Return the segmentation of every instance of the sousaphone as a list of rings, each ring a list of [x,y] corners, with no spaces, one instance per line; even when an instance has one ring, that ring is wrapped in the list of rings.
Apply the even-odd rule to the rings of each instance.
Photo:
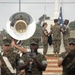
[[[28,14],[24,12],[18,12],[14,14],[9,18],[9,19],[6,26],[7,29],[7,33],[13,38],[19,40],[25,40],[30,38],[34,33],[36,29],[36,25],[34,19]]]

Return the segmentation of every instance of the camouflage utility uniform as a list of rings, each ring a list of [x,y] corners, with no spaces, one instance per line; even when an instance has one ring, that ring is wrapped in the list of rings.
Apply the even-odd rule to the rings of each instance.
[[[43,75],[42,71],[44,70],[41,70],[41,67],[40,69],[36,62],[33,61],[31,68],[31,73],[29,70],[29,65],[26,69],[25,67],[25,75]],[[42,64],[45,62],[47,62],[45,57],[43,57],[45,56],[39,53],[37,53],[36,58],[38,61],[39,62]],[[25,62],[25,65],[29,59],[27,56],[27,54],[24,54],[21,59]]]
[[[66,26],[65,31],[63,34],[63,40],[64,46],[66,51],[68,51],[68,48],[67,47],[69,43],[70,34],[70,30],[69,27]]]
[[[43,28],[42,37],[43,45],[44,47],[43,54],[46,55],[48,48],[48,35],[44,35],[46,34],[44,32],[48,33],[48,31],[47,30]]]
[[[63,74],[61,75],[75,75],[75,64],[72,62],[74,61],[75,62],[75,50],[72,50],[72,51],[68,53],[69,52],[66,52],[62,53],[63,63],[62,61],[63,70]],[[70,65],[73,65],[73,66],[70,67]]]
[[[64,60],[64,59],[68,54],[68,52],[63,52],[59,55],[59,59]],[[63,74],[61,75],[66,75],[64,72],[65,66],[63,69]]]
[[[5,54],[3,51],[1,55],[0,53],[0,59],[2,64],[1,67],[1,75],[15,75],[17,74],[12,74],[8,68],[7,67],[2,57],[4,56],[7,57],[13,68],[13,69],[17,67],[18,62],[19,58],[20,58],[18,54],[17,54],[11,50],[10,49],[9,54]]]
[[[61,39],[61,26],[59,24],[55,24],[55,25],[51,27],[52,35],[53,45],[54,51],[53,51],[55,54],[60,52]]]
[[[59,55],[58,66],[62,66],[63,70],[63,74],[61,75],[75,75],[75,39],[74,38],[70,38],[69,40],[68,51],[63,52]]]

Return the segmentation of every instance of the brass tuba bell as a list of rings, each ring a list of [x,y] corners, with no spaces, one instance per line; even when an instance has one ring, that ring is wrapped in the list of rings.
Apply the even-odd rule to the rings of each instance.
[[[31,37],[34,33],[36,29],[36,25],[34,19],[28,14],[24,12],[18,12],[14,14],[10,17],[8,22],[7,23],[6,27],[7,29],[6,30],[9,35],[15,39],[20,40],[25,40]]]

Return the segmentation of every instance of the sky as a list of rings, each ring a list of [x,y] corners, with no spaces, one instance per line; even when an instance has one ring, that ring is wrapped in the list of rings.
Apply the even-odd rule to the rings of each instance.
[[[21,12],[25,12],[29,14],[34,18],[35,22],[38,22],[39,17],[43,15],[44,14],[45,14],[51,18],[53,16],[54,10],[54,1],[56,0],[21,0],[21,11],[20,9]],[[10,17],[14,14],[18,12],[19,12],[19,3],[18,4],[19,0],[0,0],[0,31],[4,29],[6,29],[6,25]],[[64,19],[69,19],[70,21],[74,21],[75,19],[75,7],[74,9],[75,5],[75,0],[59,0],[59,6],[61,6],[61,2],[62,2],[62,6],[63,16]]]

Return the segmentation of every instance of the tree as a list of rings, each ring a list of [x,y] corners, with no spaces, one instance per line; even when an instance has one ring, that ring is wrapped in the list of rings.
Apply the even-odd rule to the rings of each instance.
[[[75,21],[71,21],[73,22],[70,22],[69,26],[71,30],[75,30]]]
[[[45,14],[43,14],[39,19],[39,24],[43,24],[41,23],[43,22],[47,19],[50,19],[50,17]]]

